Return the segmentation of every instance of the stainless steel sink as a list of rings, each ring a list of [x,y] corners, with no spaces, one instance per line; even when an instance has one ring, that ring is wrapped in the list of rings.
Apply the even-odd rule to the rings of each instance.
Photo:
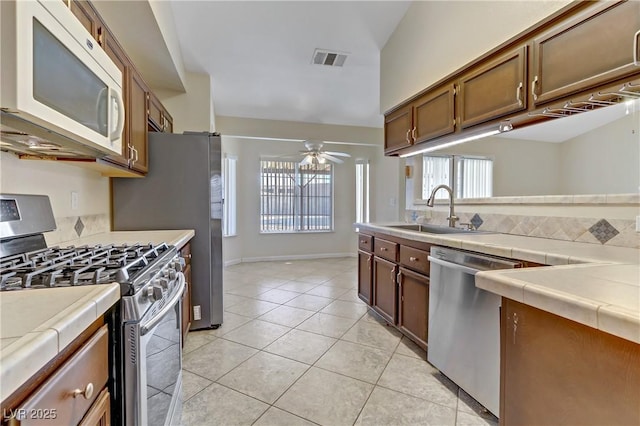
[[[485,231],[480,231],[461,228],[455,228],[447,226],[434,225],[424,224],[408,224],[404,225],[393,225],[388,227],[393,228],[427,233],[438,234],[447,234],[470,233],[488,233]]]

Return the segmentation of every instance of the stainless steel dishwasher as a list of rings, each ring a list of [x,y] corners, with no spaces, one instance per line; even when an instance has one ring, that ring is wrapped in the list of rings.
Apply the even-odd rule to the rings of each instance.
[[[500,364],[500,314],[501,297],[493,293],[475,287],[475,274],[480,271],[516,268],[523,266],[519,262],[442,247],[432,247],[429,258],[430,263],[429,318],[427,360],[496,416],[499,414]]]

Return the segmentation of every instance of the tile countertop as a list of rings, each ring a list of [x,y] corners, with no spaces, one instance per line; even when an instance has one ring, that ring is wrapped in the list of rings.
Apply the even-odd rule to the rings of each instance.
[[[130,244],[139,243],[144,244],[149,243],[158,244],[164,242],[170,245],[174,245],[177,249],[181,249],[195,234],[194,230],[188,229],[184,230],[169,230],[135,231],[115,231],[96,234],[67,241],[56,244],[57,246],[82,245],[109,244]]]
[[[356,224],[360,231],[381,232],[398,237],[498,256],[534,262],[553,266],[536,268],[480,272],[476,276],[476,286],[509,298],[640,344],[640,250],[636,249],[495,233],[433,234],[405,230],[389,227],[406,223]]]
[[[4,400],[43,367],[97,319],[120,299],[120,285],[112,284],[77,287],[38,289],[0,292],[0,402]]]

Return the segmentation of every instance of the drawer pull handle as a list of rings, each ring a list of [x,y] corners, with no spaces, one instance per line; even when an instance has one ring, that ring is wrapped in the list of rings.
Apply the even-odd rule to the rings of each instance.
[[[419,260],[419,259],[415,257],[411,257],[408,259],[412,262],[415,262]]]
[[[386,251],[389,250],[385,247],[381,247],[380,251],[381,250],[382,251]]]
[[[79,389],[74,390],[72,394],[73,394],[74,399],[75,398],[81,395],[82,396],[87,400],[89,400],[93,395],[94,391],[94,387],[92,383],[88,383],[84,389],[83,390]]]

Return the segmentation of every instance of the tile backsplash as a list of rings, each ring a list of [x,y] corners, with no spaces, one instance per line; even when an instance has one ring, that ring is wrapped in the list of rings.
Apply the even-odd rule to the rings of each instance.
[[[472,223],[476,229],[510,234],[570,241],[625,247],[640,248],[640,233],[635,232],[635,220],[592,218],[541,216],[532,216],[508,214],[488,213],[458,212],[456,214],[460,219],[458,223]],[[443,211],[432,211],[429,217],[425,216],[425,212],[418,210],[406,210],[405,221],[446,225],[448,213]]]
[[[54,231],[45,233],[45,238],[49,246],[58,245],[73,245],[78,238],[110,231],[110,220],[108,214],[92,214],[92,215],[57,217],[55,218],[57,229]]]

